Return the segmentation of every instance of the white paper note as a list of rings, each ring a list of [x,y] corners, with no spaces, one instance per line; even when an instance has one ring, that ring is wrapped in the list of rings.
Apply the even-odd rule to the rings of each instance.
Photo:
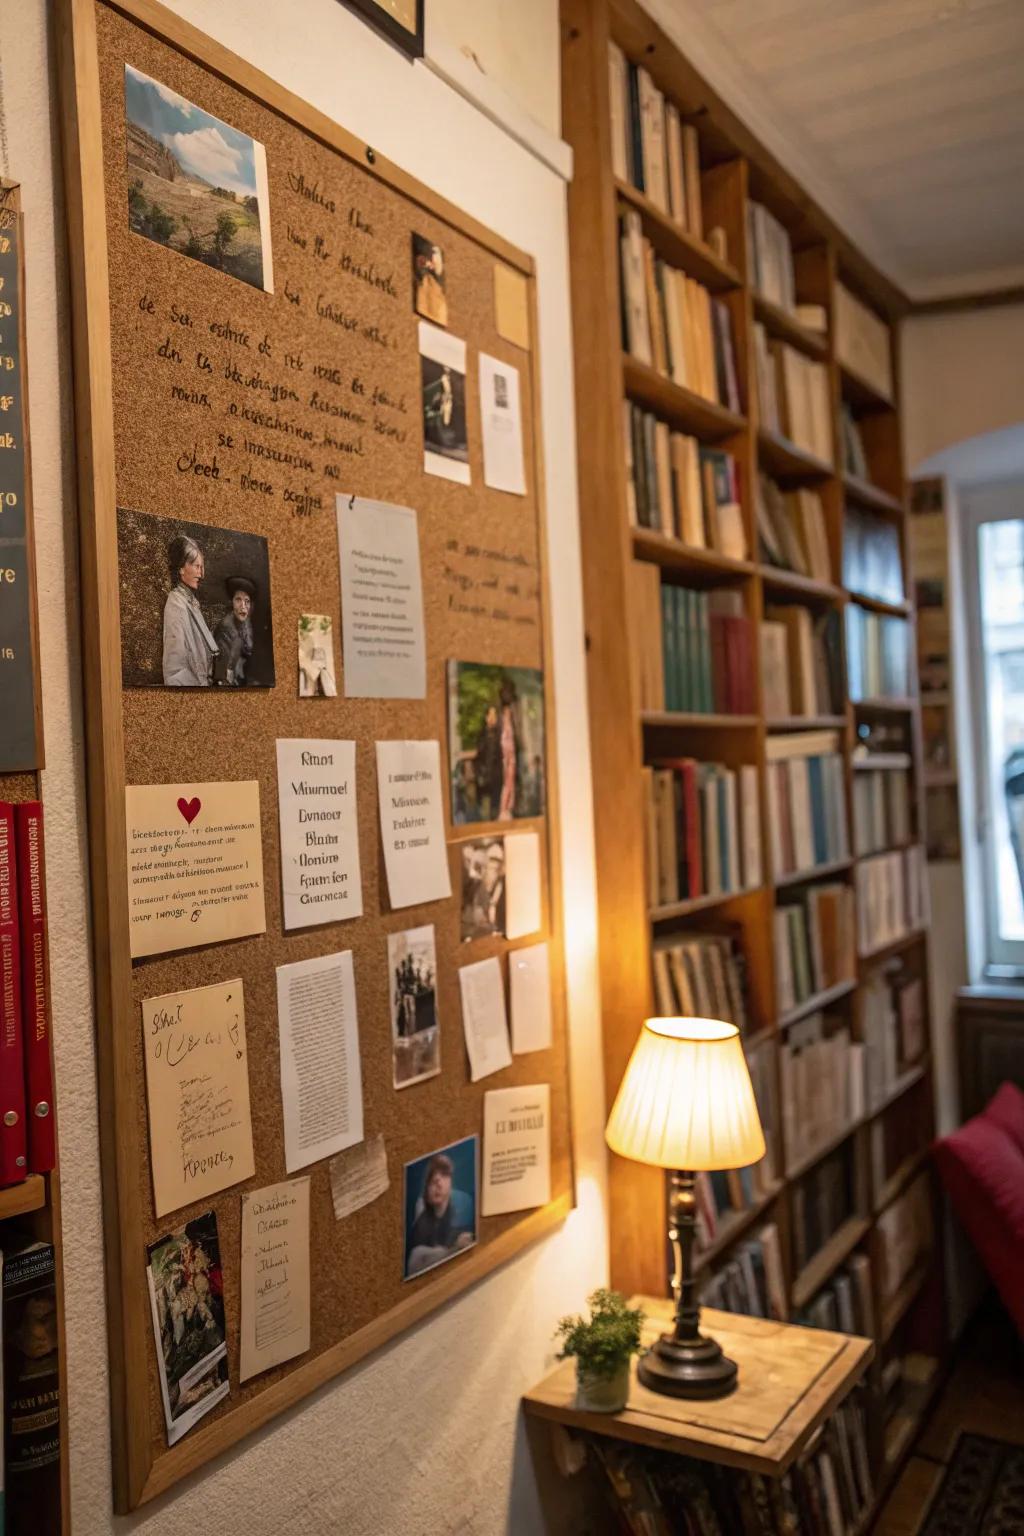
[[[481,352],[478,357],[483,446],[484,482],[490,488],[519,495],[526,495],[519,379],[518,368]]]
[[[520,1054],[551,1048],[552,1032],[549,953],[547,944],[543,943],[513,951],[509,956],[510,996],[513,1053]]]
[[[237,980],[143,1000],[142,1009],[155,1215],[159,1217],[252,1177],[255,1172],[251,1126],[243,983]]]
[[[359,855],[355,771],[355,742],[330,739],[280,739],[276,741],[284,928],[288,930],[361,916],[363,909]]]
[[[511,1060],[504,991],[500,963],[496,956],[459,969],[464,1031],[473,1082],[511,1065]]]
[[[524,937],[538,931],[542,925],[540,839],[536,831],[516,834],[506,834],[504,839],[506,866],[506,934],[509,939]]]
[[[241,1309],[239,1377],[242,1381],[306,1352],[310,1346],[310,1232],[309,1209],[310,1179],[306,1176],[247,1193],[242,1200],[241,1229]]]
[[[363,1113],[357,1015],[352,951],[345,951],[276,968],[286,1172],[292,1172],[362,1141]]]
[[[548,1083],[489,1091],[484,1096],[484,1139],[482,1193],[482,1212],[484,1216],[505,1214],[547,1204],[550,1199],[550,1088]]]
[[[390,902],[393,909],[450,897],[451,888],[443,822],[440,750],[438,741],[377,741],[376,746],[380,822]]]
[[[417,514],[410,508],[338,493],[336,503],[340,562],[345,696],[352,698],[425,698],[426,678],[423,604]]]
[[[363,1143],[339,1154],[329,1162],[329,1172],[332,1200],[336,1219],[341,1220],[376,1200],[390,1188],[386,1150],[383,1135],[378,1133]]]

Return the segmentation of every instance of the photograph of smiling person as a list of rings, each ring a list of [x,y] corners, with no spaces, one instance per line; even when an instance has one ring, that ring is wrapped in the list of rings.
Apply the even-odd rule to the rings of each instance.
[[[130,229],[137,234],[269,293],[274,291],[265,146],[190,101],[161,82],[125,64],[125,107],[127,146],[127,192]]]
[[[184,688],[274,687],[275,679],[267,541],[261,536],[118,509],[118,545],[122,635],[122,679],[124,687],[157,686]]]
[[[405,1278],[410,1279],[431,1269],[475,1245],[477,1238],[477,1136],[472,1136],[406,1164],[404,1189],[406,1237],[405,1248]]]

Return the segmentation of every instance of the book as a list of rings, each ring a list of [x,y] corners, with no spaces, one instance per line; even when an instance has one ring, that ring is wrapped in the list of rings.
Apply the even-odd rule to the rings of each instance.
[[[773,876],[776,880],[848,859],[849,851],[845,806],[844,767],[837,732],[817,731],[769,737],[766,747],[767,794],[771,832]]]
[[[55,1255],[52,1245],[33,1241],[18,1241],[4,1246],[2,1270],[5,1483],[4,1494],[6,1528],[12,1530],[60,1531],[61,1525],[60,1447],[63,1431],[59,1382]]]
[[[743,518],[739,472],[736,457],[722,450],[703,447],[692,437],[673,430],[654,413],[626,401],[624,420],[624,448],[627,506],[630,523],[680,540],[691,547],[712,549],[733,559],[746,559],[749,552]]]
[[[792,246],[786,229],[763,204],[749,198],[747,205],[748,255],[751,285],[759,295],[791,314],[795,312],[796,301]]]
[[[791,1025],[780,1048],[780,1077],[782,1086],[783,1132],[787,1169],[791,1169],[828,1142],[837,1131],[856,1123],[863,1113],[864,1098],[863,1085],[864,1066],[862,1046],[851,1039],[848,1023],[819,1011]]]
[[[652,367],[675,383],[738,413],[743,408],[731,314],[724,300],[713,298],[704,286],[661,258],[643,234],[639,213],[629,209],[620,216],[620,253],[624,351],[640,362]]]
[[[785,1293],[781,1278],[781,1249],[777,1227],[771,1222],[754,1237],[735,1246],[726,1262],[703,1279],[700,1289],[701,1305],[714,1307],[720,1310],[783,1321],[787,1319]]]
[[[719,763],[703,763],[687,758],[655,764],[644,780],[650,831],[648,841],[653,867],[648,890],[657,897],[652,905],[666,905],[707,895],[727,894],[756,887],[761,881],[760,816],[756,769],[736,770]]]
[[[832,464],[834,456],[831,421],[831,406],[827,368],[783,341],[770,337],[761,322],[754,322],[755,377],[760,425],[768,431],[782,436],[817,459]]]
[[[613,174],[621,181],[626,182],[630,180],[627,149],[628,89],[626,60],[620,48],[613,42],[609,40],[609,80],[611,123],[611,139]]]
[[[660,616],[664,698],[658,708],[671,712],[753,714],[756,700],[752,640],[753,622],[745,612],[743,594],[730,588],[707,592],[663,581],[660,588],[660,604],[647,604],[648,625]]]
[[[786,715],[815,717],[837,713],[842,705],[842,662],[838,613],[832,608],[816,615],[803,604],[770,605],[766,610],[767,622],[771,627],[767,637],[771,664],[777,667],[784,659],[788,705],[781,716],[765,709],[768,719],[781,718]],[[762,624],[762,667],[766,667],[765,648],[765,626]],[[784,657],[780,653],[780,629],[785,638]],[[779,687],[774,678],[773,687]]]
[[[842,1146],[819,1161],[791,1187],[792,1234],[793,1258],[796,1271],[800,1273],[835,1233],[855,1212],[853,1145],[847,1140]]]
[[[912,834],[912,802],[910,768],[873,767],[868,757],[861,760],[853,777],[853,813],[855,854],[860,857],[890,850],[909,841]]]
[[[914,1268],[925,1260],[934,1248],[934,1229],[929,1176],[925,1173],[919,1177],[881,1213],[876,1223],[878,1294],[883,1305],[894,1296]]]
[[[863,440],[857,420],[849,403],[842,401],[840,407],[841,449],[841,465],[844,472],[867,481],[872,479],[868,460]]]
[[[749,1029],[745,955],[738,930],[727,925],[720,931],[691,931],[655,941],[652,953],[655,1001],[660,1014],[667,1017],[682,1016],[711,1017],[734,1023],[744,1035]]]
[[[22,1021],[26,1084],[26,1123],[28,1171],[36,1174],[52,1170],[56,1161],[55,1121],[53,1092],[43,824],[43,807],[37,800],[16,804],[15,821],[21,952]]]
[[[834,301],[836,355],[841,366],[869,385],[884,399],[891,401],[893,396],[893,378],[889,328],[885,322],[850,292],[842,282],[835,284]]]
[[[27,1175],[27,1134],[25,1120],[25,1071],[21,969],[21,944],[16,853],[15,807],[3,801],[0,805],[0,1186],[22,1181]]]
[[[846,609],[846,638],[848,685],[850,698],[855,701],[910,696],[914,690],[911,674],[911,627],[907,620],[874,612],[852,603]]]
[[[875,855],[859,860],[856,869],[858,949],[861,956],[867,956],[922,928],[927,918],[926,870],[923,847],[916,845],[908,849]]]
[[[849,591],[884,602],[901,603],[905,598],[905,593],[899,527],[890,520],[851,505],[847,507],[844,520],[843,555],[843,582]]]

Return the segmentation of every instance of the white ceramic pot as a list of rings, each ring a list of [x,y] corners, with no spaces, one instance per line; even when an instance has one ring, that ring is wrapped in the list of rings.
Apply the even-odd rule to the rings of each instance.
[[[577,1407],[585,1411],[609,1413],[620,1412],[625,1406],[629,1395],[630,1373],[630,1363],[628,1358],[612,1377],[585,1372],[577,1362]]]

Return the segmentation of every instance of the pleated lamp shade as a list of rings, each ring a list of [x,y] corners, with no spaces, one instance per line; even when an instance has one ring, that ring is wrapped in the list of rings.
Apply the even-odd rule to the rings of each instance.
[[[675,1170],[713,1170],[745,1167],[756,1162],[765,1154],[765,1142],[752,1086],[737,1027],[729,1023],[701,1018],[654,1018],[646,1021],[628,1064],[606,1128],[606,1142],[618,1154],[643,1163]]]

